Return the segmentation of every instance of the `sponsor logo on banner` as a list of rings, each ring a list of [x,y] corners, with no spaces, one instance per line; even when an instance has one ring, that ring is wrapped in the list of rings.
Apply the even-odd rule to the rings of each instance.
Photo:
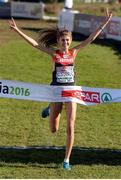
[[[74,102],[85,105],[93,105],[105,103],[121,102],[121,89],[113,89],[99,88],[95,88],[79,86],[55,86],[39,84],[30,83],[14,81],[10,80],[0,80],[0,98],[9,98],[18,99],[31,100],[47,102]]]
[[[63,90],[61,94],[63,98],[64,97],[70,97],[79,99],[85,102],[98,103],[100,103],[100,93],[98,92],[85,91],[77,90]]]
[[[112,100],[112,98],[110,94],[108,93],[103,93],[101,97],[102,102],[108,102]]]
[[[30,94],[30,90],[26,88],[22,87],[18,87],[17,85],[17,87],[11,86],[6,85],[1,82],[0,83],[0,94],[4,94],[2,95],[9,94],[15,96],[29,96]]]

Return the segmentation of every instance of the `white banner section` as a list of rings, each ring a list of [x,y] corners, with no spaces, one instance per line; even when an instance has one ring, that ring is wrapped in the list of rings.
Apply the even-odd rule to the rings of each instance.
[[[121,102],[121,89],[114,89],[98,88],[94,88],[79,86],[54,86],[38,84],[27,83],[14,81],[8,80],[0,80],[0,97],[5,98],[23,99],[26,100],[42,101],[47,102],[67,102],[71,101],[76,102],[83,105],[93,105],[105,103],[120,102]]]

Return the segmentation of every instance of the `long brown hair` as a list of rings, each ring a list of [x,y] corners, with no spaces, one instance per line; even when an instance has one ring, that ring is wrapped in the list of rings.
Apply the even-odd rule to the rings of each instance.
[[[72,37],[72,36],[71,32],[64,28],[63,29],[59,29],[56,25],[56,27],[48,27],[44,28],[39,31],[39,35],[38,42],[40,46],[50,47],[54,47],[57,46],[57,41],[61,36],[68,35],[71,37]]]

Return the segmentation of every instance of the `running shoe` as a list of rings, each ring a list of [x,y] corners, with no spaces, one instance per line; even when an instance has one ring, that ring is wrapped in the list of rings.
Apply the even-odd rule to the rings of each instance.
[[[43,110],[41,114],[42,118],[45,118],[49,116],[50,107],[49,106],[44,109]]]
[[[71,170],[71,165],[67,162],[63,162],[63,169],[66,170]]]

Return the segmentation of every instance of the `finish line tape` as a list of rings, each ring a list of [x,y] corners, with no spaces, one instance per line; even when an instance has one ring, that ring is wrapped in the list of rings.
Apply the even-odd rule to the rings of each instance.
[[[121,102],[121,89],[113,89],[99,88],[95,88],[80,86],[53,86],[41,84],[37,84],[21,82],[9,80],[0,80],[0,97],[3,98],[10,98],[17,99],[30,100],[48,102],[75,102],[84,105],[93,105],[105,103]]]

